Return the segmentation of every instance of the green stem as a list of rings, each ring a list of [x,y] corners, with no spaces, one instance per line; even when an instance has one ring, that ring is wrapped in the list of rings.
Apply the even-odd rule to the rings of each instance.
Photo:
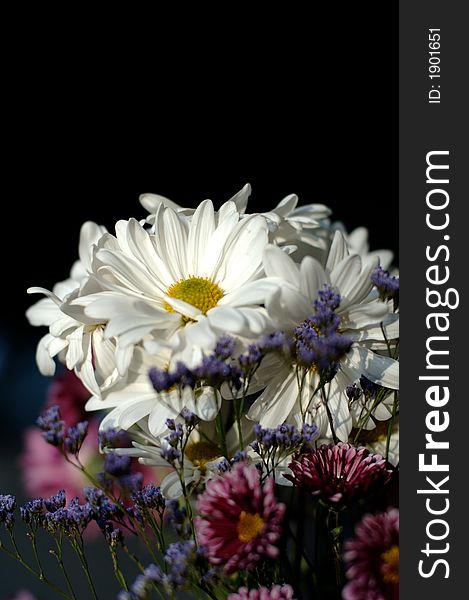
[[[158,524],[153,514],[149,511],[148,515],[148,520],[152,530],[157,540],[158,546],[159,551],[164,554],[165,550],[165,543],[163,531],[161,527]]]
[[[380,325],[381,330],[387,347],[389,355],[392,359],[392,350],[384,328],[383,322],[381,322]]]
[[[33,552],[39,571],[39,578],[42,580],[44,577],[44,572],[39,556],[38,549],[37,551],[36,530],[30,525],[28,525],[29,531],[28,538],[30,539]]]
[[[123,544],[122,548],[126,553],[130,559],[134,562],[142,573],[144,572],[145,568],[145,567],[137,556],[132,552],[130,550],[126,544]],[[159,597],[163,600],[165,600],[165,598],[161,591],[158,587],[156,583],[153,583],[153,587],[154,587]],[[159,561],[154,561],[157,562]]]
[[[122,548],[126,553],[131,560],[135,563],[142,573],[145,569],[145,567],[138,557],[132,552],[130,550],[126,544],[123,544]]]
[[[193,516],[192,508],[185,483],[184,477],[184,473],[180,474],[180,479],[184,497],[187,515],[191,528],[192,536],[197,549],[198,545],[196,533]]]
[[[339,529],[339,513],[330,507],[329,510],[327,520],[327,525],[332,553],[333,554],[335,575],[338,598],[339,600],[341,597],[341,592],[343,585],[343,571],[342,567],[341,554],[338,529]]]
[[[16,547],[16,544],[14,544],[15,550],[15,554],[9,550],[0,542],[0,549],[11,558],[18,561],[25,569],[44,583],[49,587],[56,593],[67,600],[76,600],[61,589],[49,580],[42,574],[42,579],[40,573],[36,571],[33,567],[26,562],[19,553]]]
[[[339,443],[339,439],[336,434],[334,428],[332,415],[329,407],[327,398],[325,392],[324,387],[321,388],[321,393],[324,403],[326,409],[326,413],[328,418],[331,430],[334,443],[335,444]]]
[[[94,600],[99,600],[96,591],[91,575],[86,557],[83,546],[82,539],[81,542],[75,539],[71,539],[70,542],[78,557],[88,583],[92,593]]]
[[[116,550],[109,548],[113,565],[114,574],[120,586],[126,591],[128,591],[128,586],[124,576],[119,566],[119,564]]]
[[[379,391],[370,409],[367,410],[364,416],[362,414],[365,407],[363,408],[358,421],[358,428],[356,434],[355,434],[353,443],[356,444],[359,437],[363,429],[373,412],[377,407],[384,399],[387,392],[387,390],[383,388],[384,389]]]
[[[225,458],[228,458],[228,455],[226,441],[226,436],[221,411],[219,411],[217,415],[215,423],[216,425],[216,429],[219,443],[222,454]]]
[[[235,413],[238,431],[239,444],[239,448],[242,452],[245,446],[244,441],[242,429],[242,415],[244,404],[244,397],[240,399],[235,399],[234,402]]]
[[[156,555],[153,550],[151,542],[145,531],[145,530],[144,526],[139,526],[139,536],[141,540],[142,540],[150,554],[155,562],[158,562],[158,559]]]
[[[62,534],[60,534],[60,539],[58,540],[54,536],[54,540],[57,548],[57,553],[54,553],[55,556],[63,573],[65,579],[69,590],[74,600],[76,600],[76,596],[73,589],[72,585],[63,561],[62,550]]]
[[[391,418],[388,424],[385,457],[386,461],[388,461],[390,442],[395,419],[397,411],[398,400],[398,396],[397,392],[394,392],[394,400]]]

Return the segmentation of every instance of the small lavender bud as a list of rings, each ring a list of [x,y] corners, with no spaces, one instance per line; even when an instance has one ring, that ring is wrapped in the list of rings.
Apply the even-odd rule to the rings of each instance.
[[[46,509],[50,512],[54,512],[64,507],[66,503],[65,490],[60,490],[54,495],[49,498],[44,500],[44,504]]]
[[[126,455],[121,456],[113,453],[105,454],[104,468],[105,472],[116,477],[119,477],[127,474],[130,472],[131,464],[131,457]]]
[[[76,425],[69,428],[66,435],[64,439],[64,445],[66,449],[70,454],[77,455],[80,450],[88,431],[88,421],[84,421],[76,424]]]
[[[60,419],[60,411],[58,406],[54,405],[45,411],[45,413],[37,419],[36,423],[41,430],[44,438],[48,443],[56,447],[62,446],[65,432],[64,429],[65,428],[64,421]]]

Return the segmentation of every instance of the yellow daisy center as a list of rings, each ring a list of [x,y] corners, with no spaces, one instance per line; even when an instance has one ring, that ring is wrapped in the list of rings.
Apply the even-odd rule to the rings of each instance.
[[[224,295],[224,291],[215,283],[206,277],[189,276],[191,277],[181,280],[171,285],[166,292],[168,296],[181,300],[199,309],[204,315],[209,310],[215,307]],[[168,312],[174,312],[174,309],[166,302],[164,306]]]
[[[264,529],[264,522],[258,513],[253,514],[241,511],[237,528],[239,540],[245,543],[249,542],[256,538]]]
[[[189,443],[185,450],[185,454],[190,461],[204,473],[206,464],[211,461],[221,456],[220,455],[220,450],[215,444],[205,441],[199,441],[197,442]]]
[[[370,430],[362,430],[359,435],[358,440],[361,444],[371,444],[384,441],[387,439],[389,420],[384,421],[378,421],[375,428]],[[351,435],[353,436],[354,431],[357,432],[354,430]]]
[[[381,571],[383,575],[383,579],[386,583],[390,583],[397,584],[399,581],[399,548],[397,545],[393,545],[390,549],[381,554],[381,558],[383,559],[383,563],[381,566]]]

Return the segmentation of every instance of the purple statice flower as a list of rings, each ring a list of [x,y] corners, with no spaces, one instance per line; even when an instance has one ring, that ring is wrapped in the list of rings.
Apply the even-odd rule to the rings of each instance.
[[[203,357],[202,361],[197,367],[190,369],[182,363],[178,362],[174,371],[170,372],[167,370],[156,368],[149,369],[149,378],[154,388],[158,393],[171,390],[176,387],[182,388],[189,387],[194,388],[197,383],[201,383],[218,389],[223,383],[227,383],[232,386],[238,389],[241,387],[241,372],[238,366],[232,362],[228,362],[232,355],[236,342],[227,336],[223,336],[219,340],[213,352],[208,355]]]
[[[257,367],[260,363],[264,355],[259,345],[251,344],[246,352],[239,356],[238,361],[241,368],[244,374],[248,373]]]
[[[173,419],[171,418],[167,418],[165,422],[167,429],[171,431],[176,431],[176,421]]]
[[[363,374],[360,378],[360,386],[362,391],[366,398],[371,398],[375,397],[378,392],[383,389],[382,386],[379,385],[366,378]]]
[[[189,539],[193,533],[189,522],[186,508],[180,505],[178,500],[170,500],[167,504],[167,512],[168,520],[172,525],[179,537],[183,539]]]
[[[296,486],[308,490],[312,495],[317,496],[332,506],[344,505],[363,497],[381,487],[390,480],[391,472],[387,467],[386,460],[380,455],[371,453],[367,448],[358,448],[346,443],[339,442],[338,444],[321,445],[318,449],[294,456],[289,466],[293,474],[284,476]]]
[[[15,521],[14,512],[16,508],[16,497],[12,495],[9,494],[5,495],[0,495],[0,522],[5,524],[6,528],[11,529],[13,526]]]
[[[244,587],[239,588],[237,592],[228,595],[227,600],[293,600],[293,588],[289,585],[285,584],[283,585],[275,585],[270,588],[262,587],[251,589]]]
[[[126,495],[130,494],[140,489],[143,481],[143,474],[138,471],[132,471],[132,460],[130,456],[126,455],[118,455],[111,452],[105,456],[104,469],[104,473],[97,474],[99,481],[108,489],[112,489],[113,482],[117,484],[122,492]]]
[[[147,567],[146,567],[143,573],[138,575],[135,580],[131,585],[128,591],[121,591],[118,596],[118,600],[149,600],[151,590],[154,583],[161,584],[166,584],[167,578],[160,568],[161,567],[151,564]]]
[[[237,450],[231,459],[224,458],[218,462],[217,466],[217,470],[219,474],[223,474],[230,470],[235,464],[248,461],[248,455],[247,451]],[[251,444],[251,447],[254,447],[255,442]]]
[[[323,287],[318,293],[318,297],[313,303],[314,306],[317,312],[328,309],[334,311],[339,307],[341,300],[341,296],[335,292],[331,284],[326,283]]]
[[[83,489],[83,494],[91,510],[91,516],[97,523],[100,528],[103,529],[108,521],[122,519],[124,512],[122,507],[110,500],[102,490],[94,487],[87,487]]]
[[[61,531],[68,536],[81,535],[92,519],[93,513],[93,507],[87,502],[83,504],[79,504],[79,498],[77,497],[71,500],[67,506],[62,506],[55,504],[57,507],[55,510],[47,512],[44,516],[46,528],[53,533]],[[54,508],[54,503],[49,503],[50,508]]]
[[[118,477],[125,475],[129,473],[131,468],[131,457],[126,455],[121,456],[114,453],[106,454],[104,464],[104,470],[109,474],[113,476]]]
[[[195,543],[192,539],[185,541],[181,541],[170,544],[165,554],[165,562],[168,568],[167,575],[167,581],[172,590],[183,589],[189,583],[190,575],[190,567],[195,563],[196,555]]]
[[[154,367],[149,372],[149,378],[155,390],[159,393],[166,391],[168,391],[176,386],[183,387],[189,386],[190,387],[194,387],[195,381],[195,377],[192,371],[186,367],[183,363],[179,362],[176,365],[176,369],[171,373],[167,370]]]
[[[81,448],[88,431],[88,421],[82,421],[73,426],[69,427],[66,434],[64,438],[64,447],[70,454],[77,455]]]
[[[65,425],[63,420],[61,419],[59,406],[55,405],[47,409],[44,414],[39,417],[36,422],[39,428],[42,430],[44,439],[50,444],[57,447],[61,447],[63,443],[65,434]]]
[[[183,407],[181,411],[181,416],[187,429],[192,429],[198,424],[199,420],[199,419],[196,414],[191,411],[186,407]]]
[[[346,564],[346,577],[348,581],[343,589],[342,596],[344,600],[398,600],[399,596],[399,510],[390,508],[387,512],[375,515],[365,515],[360,523],[356,526],[355,537],[345,542],[344,549],[344,560]]]
[[[161,449],[161,455],[166,462],[171,465],[175,467],[176,461],[180,462],[182,456],[181,451],[175,448],[170,445],[163,445]]]
[[[259,365],[266,354],[276,352],[286,352],[290,350],[288,338],[284,332],[280,331],[277,331],[272,333],[263,335],[256,344],[252,344],[248,346],[248,350],[238,358],[238,362],[241,368],[241,371],[245,376],[249,376]]]
[[[335,311],[339,306],[341,298],[327,283],[318,294],[318,298],[312,303],[316,312],[294,329],[294,351],[298,365],[307,369],[314,367],[319,373],[324,382],[330,381],[340,367],[340,360],[350,351],[353,341],[339,330],[341,318]]]
[[[88,524],[92,519],[92,515],[93,513],[91,505],[87,502],[81,505],[78,497],[71,499],[67,508],[62,510],[68,510],[68,521],[73,522],[78,530],[84,530]]]
[[[320,372],[335,374],[339,367],[340,360],[348,353],[353,343],[351,339],[344,334],[340,333],[336,330],[340,321],[340,317],[334,313],[331,313],[338,317],[338,322],[334,320],[334,327],[329,327],[321,330],[314,322],[315,316],[305,320],[295,330],[297,362],[302,366],[309,368],[314,365]]]
[[[290,345],[288,336],[282,331],[277,331],[272,333],[262,336],[259,342],[259,347],[263,353],[276,352],[284,351],[288,349]]]
[[[44,500],[44,505],[47,511],[54,512],[64,507],[66,503],[66,497],[65,490],[60,490],[54,495],[49,498]]]
[[[130,472],[120,476],[118,479],[118,484],[122,492],[126,495],[131,494],[141,489],[144,476],[141,472]]]
[[[203,358],[202,363],[193,370],[194,375],[196,379],[204,382],[204,384],[218,389],[224,383],[230,384],[239,389],[240,385],[240,377],[241,373],[239,369],[236,365],[221,360],[213,353]]]
[[[149,373],[149,377],[152,384],[155,390],[159,393],[169,390],[174,384],[171,376],[168,371],[160,369],[155,367],[150,369]]]
[[[123,533],[121,529],[115,527],[111,522],[107,522],[102,529],[106,542],[111,550],[115,550],[119,546],[123,545],[124,541]]]
[[[40,524],[42,521],[42,516],[44,512],[44,502],[43,498],[36,498],[27,502],[20,507],[20,514],[21,518],[24,522],[28,524],[33,523]]]
[[[356,401],[361,397],[362,393],[362,391],[359,386],[358,387],[356,383],[355,383],[348,385],[346,388],[346,394],[350,402],[352,402]]]
[[[281,526],[286,506],[277,502],[274,493],[274,480],[269,477],[262,486],[258,470],[254,466],[250,466],[245,463],[239,463],[222,476],[208,482],[204,493],[199,496],[197,506],[200,516],[194,520],[200,545],[205,548],[207,557],[210,563],[223,566],[225,574],[252,569],[263,557],[276,558],[280,552],[276,545],[281,535]]]
[[[166,503],[165,499],[161,492],[161,489],[152,483],[149,483],[143,487],[143,489],[132,494],[132,499],[136,507],[141,510],[155,510],[160,513],[164,511]]]
[[[101,448],[118,448],[125,447],[129,445],[129,439],[128,434],[124,430],[113,428],[108,428],[98,433],[99,444]]]
[[[170,432],[164,439],[167,444],[172,447],[176,448],[181,445],[184,438],[185,433],[183,425],[181,423],[177,423],[172,419],[166,419],[166,426]]]
[[[233,356],[235,350],[236,342],[233,338],[227,335],[222,335],[224,336],[220,337],[216,345],[213,354],[221,360],[226,360],[232,356]]]
[[[284,424],[280,425],[276,428],[262,428],[262,425],[257,424],[252,428],[257,441],[250,445],[258,452],[261,444],[264,450],[278,449],[281,453],[289,451],[292,452],[305,444],[310,444],[317,436],[318,429],[316,425],[303,424],[301,431],[291,424]]]
[[[397,309],[399,305],[399,289],[400,285],[398,277],[391,276],[389,272],[377,266],[372,273],[370,278],[373,284],[377,287],[381,300],[393,300],[394,309]]]

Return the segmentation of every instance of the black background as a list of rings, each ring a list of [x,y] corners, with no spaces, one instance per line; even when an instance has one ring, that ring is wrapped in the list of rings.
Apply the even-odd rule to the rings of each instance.
[[[272,208],[285,194],[296,192],[302,203],[327,203],[349,229],[361,224],[370,227],[373,247],[397,247],[397,11],[370,12],[367,8],[349,10],[339,5],[311,13],[297,9],[267,13],[261,18],[240,10],[224,14],[181,11],[181,19],[153,16],[147,29],[124,32],[109,23],[103,32],[91,19],[79,34],[55,29],[52,41],[45,32],[16,68],[10,93],[11,111],[4,118],[8,135],[5,171],[4,232],[5,253],[2,262],[16,286],[9,303],[16,325],[24,325],[23,310],[31,301],[23,294],[27,285],[49,285],[66,277],[75,255],[80,224],[88,218],[111,228],[117,219],[143,215],[138,202],[139,194],[149,191],[166,195],[184,205],[194,205],[208,197],[219,205],[249,181],[254,188],[250,209]],[[15,229],[12,246],[5,239],[11,229]],[[23,259],[17,255],[20,247],[26,250]],[[372,28],[364,17],[377,21]]]

